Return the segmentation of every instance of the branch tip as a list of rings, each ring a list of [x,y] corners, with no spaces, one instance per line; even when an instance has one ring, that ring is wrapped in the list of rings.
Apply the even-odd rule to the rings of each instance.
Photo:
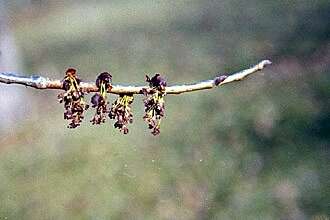
[[[266,60],[261,61],[259,64],[259,66],[260,70],[264,68],[265,66],[270,65],[273,63],[271,61],[266,59]]]

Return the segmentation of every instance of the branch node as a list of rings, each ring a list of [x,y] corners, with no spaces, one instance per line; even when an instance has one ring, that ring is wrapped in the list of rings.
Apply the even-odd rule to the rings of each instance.
[[[214,78],[214,82],[215,86],[217,86],[222,82],[229,76],[226,75],[220,75]]]

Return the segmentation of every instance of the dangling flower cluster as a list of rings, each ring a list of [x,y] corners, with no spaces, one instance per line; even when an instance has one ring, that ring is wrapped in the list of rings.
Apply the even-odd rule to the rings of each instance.
[[[69,120],[70,120],[70,124],[69,122],[68,128],[75,128],[79,126],[82,121],[84,117],[83,115],[84,111],[88,109],[89,105],[84,101],[84,95],[83,91],[79,88],[79,85],[81,81],[76,75],[76,70],[72,68],[70,68],[66,71],[66,75],[62,81],[63,89],[66,91],[58,95],[58,99],[60,103],[64,103],[64,108],[65,110],[64,115],[64,119]]]
[[[89,121],[94,125],[99,125],[105,122],[108,116],[111,119],[115,120],[114,127],[119,129],[122,133],[126,134],[129,132],[128,125],[133,122],[132,105],[134,99],[133,94],[120,94],[111,106],[111,108],[108,107],[107,94],[112,88],[112,78],[111,74],[107,72],[102,72],[97,78],[95,83],[98,90],[91,98],[92,108],[96,109],[93,118]],[[77,77],[75,69],[70,68],[66,71],[66,75],[62,81],[62,85],[65,92],[59,94],[58,99],[60,103],[64,103],[65,112],[63,118],[70,121],[68,128],[75,128],[79,126],[84,118],[83,113],[89,106],[84,100],[84,93],[79,86],[81,80]],[[166,86],[166,81],[158,72],[151,79],[146,75],[146,80],[149,84],[149,88],[141,89],[144,96],[145,113],[143,119],[147,122],[152,134],[157,136],[160,132],[160,122],[165,113],[164,98],[166,94],[165,90]]]
[[[110,119],[115,119],[116,121],[114,125],[114,127],[119,129],[119,130],[125,134],[129,132],[128,128],[128,124],[133,122],[133,116],[131,108],[131,104],[133,103],[134,98],[132,94],[123,94],[118,97],[112,105],[109,115]]]
[[[109,112],[107,105],[110,103],[107,100],[106,94],[108,90],[111,90],[112,86],[111,87],[112,75],[107,72],[103,72],[97,77],[96,82],[96,86],[98,87],[99,91],[99,92],[93,95],[91,99],[92,107],[97,109],[94,116],[91,120],[92,124],[100,124],[105,122],[106,120],[107,115]]]
[[[164,117],[165,112],[164,97],[166,95],[165,90],[166,84],[166,80],[158,73],[157,73],[151,78],[150,78],[146,75],[146,80],[149,84],[150,89],[149,91],[145,89],[142,91],[145,96],[144,102],[145,108],[145,114],[143,118],[148,124],[149,129],[152,129],[151,133],[154,135],[158,135],[160,132],[160,125],[162,117]]]

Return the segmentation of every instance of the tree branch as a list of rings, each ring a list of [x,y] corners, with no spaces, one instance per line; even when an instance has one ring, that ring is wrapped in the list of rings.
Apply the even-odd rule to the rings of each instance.
[[[203,81],[197,83],[184,85],[175,85],[166,87],[166,94],[178,94],[182,93],[214,88],[229,83],[242,80],[249,75],[263,69],[266,66],[271,64],[271,61],[267,60],[263,60],[254,66],[250,68],[241,71],[233,74],[229,76],[220,75],[211,80]],[[31,87],[38,89],[63,89],[61,80],[54,80],[40,76],[32,76],[28,77],[24,76],[20,76],[16,74],[10,73],[0,73],[0,83],[13,84],[19,84]],[[142,94],[142,90],[145,89],[149,90],[149,86],[134,86],[112,85],[113,87],[109,93],[118,94]],[[86,83],[88,82],[81,82],[80,86],[84,91],[89,92],[97,92],[98,90],[94,82]]]

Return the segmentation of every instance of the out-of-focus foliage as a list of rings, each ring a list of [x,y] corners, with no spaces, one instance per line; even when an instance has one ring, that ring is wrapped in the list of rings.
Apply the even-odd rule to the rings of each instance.
[[[81,127],[73,130],[66,129],[62,106],[56,103],[56,92],[26,89],[25,103],[18,103],[11,113],[17,117],[13,125],[0,124],[0,219],[323,219],[330,218],[330,74],[330,29],[329,25],[330,2],[325,0],[277,1],[241,1],[235,0],[209,1],[69,1],[16,0],[3,2],[1,6],[5,8],[10,29],[14,34],[24,67],[24,73],[40,73],[53,78],[61,78],[67,66],[77,68],[81,78],[92,81],[100,72],[111,71],[114,83],[144,84],[144,74],[160,72],[165,74],[169,84],[196,81],[213,77],[218,72],[225,73],[239,70],[264,58],[272,59],[274,65],[244,81],[213,90],[166,97],[166,116],[162,123],[161,133],[158,138],[151,135],[142,119],[143,113],[142,97],[136,97],[133,106],[135,120],[128,135],[120,134],[110,123],[100,126],[91,126],[88,122],[93,113],[89,113]],[[31,110],[18,116],[19,109],[27,106]]]

